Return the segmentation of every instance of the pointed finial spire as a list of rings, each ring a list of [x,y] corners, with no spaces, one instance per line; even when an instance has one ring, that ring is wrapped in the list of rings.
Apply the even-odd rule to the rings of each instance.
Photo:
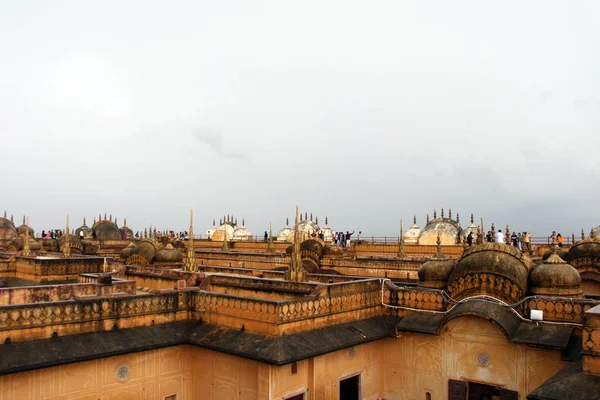
[[[106,212],[104,215],[104,220],[106,220],[107,219]]]
[[[491,228],[491,230],[492,242],[496,242],[496,238],[495,227],[494,223],[492,223]]]
[[[13,215],[12,213],[10,218],[11,224],[12,222],[14,226],[14,222]]]
[[[426,220],[427,225],[430,221],[429,215],[427,212],[426,219]]]
[[[71,258],[71,254],[70,237],[69,232],[70,234],[69,227],[69,215],[67,215],[66,220],[65,239],[63,245],[63,254],[65,258]]]
[[[21,224],[25,225],[26,222],[26,218],[24,214],[23,219],[23,223]]]
[[[307,222],[308,220],[308,214],[309,213],[305,212],[305,218],[304,218]]]
[[[585,239],[585,235],[583,227],[581,230],[581,240],[584,240]]]
[[[433,218],[436,219],[437,217],[437,213],[436,209],[434,209]]]
[[[328,218],[326,215],[325,220],[325,226],[328,226]]]
[[[197,270],[197,266],[195,260],[195,253],[193,231],[193,210],[190,210],[190,224],[188,241],[188,245],[186,262],[184,266],[184,270],[193,272]]]
[[[122,226],[127,227],[127,222],[125,217],[124,220],[124,225]]]
[[[213,217],[213,227],[215,227],[215,220]]]
[[[456,220],[457,224],[460,224],[460,220],[459,213],[456,213]]]
[[[575,242],[575,235],[573,231],[572,234],[572,238],[571,238],[572,240],[572,244],[576,243]]]
[[[272,245],[273,245],[272,234],[272,223],[270,220],[269,229],[269,237],[267,251],[271,252],[273,250]]]
[[[299,217],[300,218],[299,221],[302,222],[302,219],[303,217],[301,213]]]
[[[115,217],[114,221],[115,225],[118,225],[117,217]]]
[[[441,236],[439,231],[437,234],[436,244],[436,248],[437,248],[436,252],[432,258],[432,259],[437,260],[442,260],[446,258],[443,253],[442,251],[441,240]]]
[[[242,221],[242,225],[244,228],[245,224],[245,218],[243,218]],[[237,218],[236,220],[236,225],[237,223]]]
[[[471,217],[470,220],[471,224],[474,224],[474,218],[473,213],[471,213]]]
[[[413,219],[413,224],[416,225],[417,223],[416,214],[414,214]]]
[[[286,227],[289,226],[289,218],[286,217]]]
[[[452,219],[450,218],[452,218],[452,213],[451,208],[449,208],[448,213],[448,218]]]
[[[84,215],[83,220],[83,224],[85,227],[86,223],[86,218]]]
[[[310,220],[313,221],[313,215],[311,211],[310,216]]]

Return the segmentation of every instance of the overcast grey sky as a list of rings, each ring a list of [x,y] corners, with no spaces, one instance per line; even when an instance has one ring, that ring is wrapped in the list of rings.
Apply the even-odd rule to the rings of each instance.
[[[109,212],[136,230],[152,224],[160,228],[187,229],[189,208],[195,209],[195,231],[203,231],[226,212],[245,219],[250,230],[260,235],[271,219],[276,232],[293,213],[295,204],[323,219],[326,214],[333,229],[384,235],[397,235],[399,219],[409,222],[415,212],[422,227],[426,213],[443,206],[460,213],[465,224],[471,211],[488,223],[544,234],[555,228],[565,234],[598,225],[600,117],[600,1],[338,1],[267,2],[245,1],[0,1],[0,167],[1,207],[20,220],[26,212],[35,230],[63,226],[66,213],[79,225],[82,218]]]

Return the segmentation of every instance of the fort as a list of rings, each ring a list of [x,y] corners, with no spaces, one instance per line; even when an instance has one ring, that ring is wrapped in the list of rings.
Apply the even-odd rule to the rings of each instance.
[[[555,236],[524,249],[484,238],[485,228],[471,217],[469,225],[462,228],[459,216],[435,212],[421,229],[416,222],[396,238],[359,238],[342,247],[334,242],[335,233],[325,217],[323,227],[314,216],[297,212],[293,222],[259,240],[232,216],[226,216],[201,235],[195,236],[192,213],[187,237],[153,229],[137,232],[105,215],[72,231],[67,218],[64,234],[57,238],[38,238],[26,219],[18,228],[12,218],[0,217],[0,399],[257,399],[370,399],[593,399],[600,398],[600,233],[596,228],[576,239],[573,234],[560,248]]]

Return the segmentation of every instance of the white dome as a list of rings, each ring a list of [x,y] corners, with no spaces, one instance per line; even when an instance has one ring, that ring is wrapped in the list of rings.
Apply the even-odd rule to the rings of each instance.
[[[418,244],[418,240],[421,233],[421,230],[419,226],[415,223],[411,228],[404,233],[403,238],[405,243],[410,244]]]
[[[277,241],[279,242],[283,242],[287,241],[288,236],[294,232],[287,225],[277,233]]]
[[[240,241],[247,241],[252,240],[252,233],[244,226],[241,227],[236,229],[235,230],[232,236],[233,240]]]

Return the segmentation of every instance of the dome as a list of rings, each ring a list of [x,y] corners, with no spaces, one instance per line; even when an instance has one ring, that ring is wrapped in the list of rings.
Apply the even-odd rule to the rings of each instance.
[[[132,255],[136,254],[142,256],[148,265],[153,261],[156,255],[161,248],[160,244],[153,239],[144,239],[135,247],[131,254]]]
[[[58,244],[57,240],[53,239],[44,239],[42,244],[44,251],[49,252],[57,252],[58,250]]]
[[[59,237],[58,242],[59,249],[62,253],[63,249],[63,246],[65,241],[65,237],[68,235],[72,254],[81,254],[83,250],[83,246],[80,239],[75,236],[71,234],[70,234],[64,234]]]
[[[32,251],[39,251],[43,248],[42,247],[41,243],[36,240],[32,238],[29,238],[29,249]]]
[[[421,233],[421,230],[419,226],[416,222],[416,215],[413,220],[413,224],[403,235],[403,239],[406,244],[418,244],[419,237]]]
[[[170,243],[167,246],[160,250],[158,252],[155,257],[154,262],[171,262],[169,263],[181,262],[183,259],[183,254],[179,251],[174,248]]]
[[[17,231],[14,225],[9,219],[5,218],[0,218],[0,240],[11,240],[15,238],[17,234]]]
[[[285,227],[280,230],[277,234],[276,237],[278,242],[283,242],[287,241],[288,236],[292,233],[292,229],[289,226],[289,221],[287,218]]]
[[[532,260],[527,254],[510,245],[488,242],[466,248],[461,257],[457,262],[450,277],[448,288],[450,296],[458,300],[468,297],[479,295],[488,295],[502,300],[508,303],[513,303],[522,299],[527,291],[527,284],[530,270],[532,266]]]
[[[600,239],[593,238],[589,238],[577,242],[570,248],[567,254],[565,259],[569,264],[573,265],[581,263],[582,260],[578,259],[596,259],[596,262],[600,261]]]
[[[531,291],[534,295],[552,296],[582,297],[583,293],[581,287],[581,278],[577,270],[561,258],[558,254],[558,247],[557,245],[552,254],[541,264],[533,269],[530,275]]]
[[[420,234],[418,240],[418,244],[423,245],[435,245],[437,240],[438,232],[440,236],[442,245],[452,245],[459,243],[462,230],[458,222],[450,218],[444,218],[442,210],[442,217],[438,218],[436,217],[425,225]]]
[[[121,239],[124,237],[126,238],[124,239],[133,239],[134,237],[134,232],[128,226],[124,225],[124,226],[120,228],[121,236],[122,234]]]
[[[448,280],[453,270],[455,262],[446,258],[441,251],[441,242],[438,246],[438,250],[430,260],[421,265],[418,271],[419,280],[418,285],[425,287],[439,289],[445,289],[448,284]]]
[[[243,219],[242,224],[242,226],[234,230],[232,237],[233,240],[240,241],[248,241],[252,240],[252,233],[247,229],[245,225],[245,221]]]
[[[318,233],[320,229],[317,223],[310,220],[304,220],[299,222],[298,227],[299,233],[303,241],[312,237],[313,232]],[[296,228],[292,228],[290,233],[287,238],[287,242],[293,243],[294,239],[294,235],[293,232]]]
[[[227,240],[231,240],[236,227],[236,225],[232,223],[228,222],[221,225],[217,229],[217,230],[213,233],[212,240],[217,241],[224,241],[225,239],[225,233],[227,237]]]
[[[95,238],[102,241],[117,240],[121,240],[122,236],[121,232],[117,225],[113,222],[108,220],[101,220],[94,224],[92,228],[93,229]]]
[[[94,244],[94,242],[90,239],[83,239],[81,241],[83,249],[83,254],[89,255],[94,254],[96,254],[99,247],[99,246]]]
[[[129,245],[121,250],[120,255],[119,255],[122,261],[126,261],[133,252],[136,246],[134,242],[130,242]]]
[[[23,219],[23,224],[16,228],[17,234],[22,235],[24,235],[26,232],[27,230],[29,237],[33,237],[34,235],[34,231],[31,227],[31,226],[25,224],[25,216]]]
[[[81,237],[80,232],[83,232],[84,236],[82,237],[85,239],[89,239],[93,238],[93,230],[89,227],[86,225],[86,221],[84,217],[83,223],[84,224],[75,230],[75,234],[77,237]]]

